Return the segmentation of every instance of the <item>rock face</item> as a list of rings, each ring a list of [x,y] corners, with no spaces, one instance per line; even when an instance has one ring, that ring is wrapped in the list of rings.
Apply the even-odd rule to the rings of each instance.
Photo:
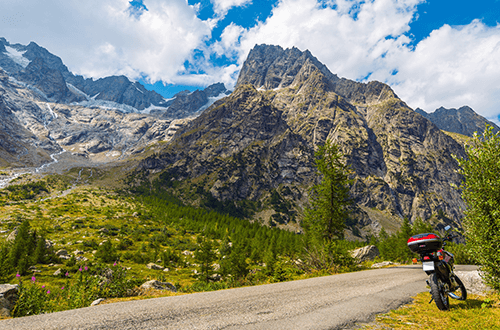
[[[17,297],[18,289],[18,285],[4,284],[0,284],[0,317],[9,317],[11,311],[14,307]]]
[[[285,50],[280,47],[262,45],[253,48],[243,66],[235,91],[229,96],[216,102],[188,125],[177,132],[170,145],[153,157],[147,158],[141,164],[138,170],[161,171],[166,187],[174,181],[186,181],[196,178],[198,188],[208,192],[219,203],[248,200],[260,203],[274,221],[287,223],[300,213],[307,199],[308,189],[318,178],[314,166],[314,150],[329,139],[338,144],[355,173],[351,193],[355,200],[357,225],[366,233],[379,230],[384,221],[399,222],[406,216],[412,221],[418,218],[428,219],[441,210],[449,217],[443,221],[453,223],[458,227],[465,206],[458,192],[451,187],[451,183],[459,184],[462,178],[456,173],[457,165],[450,154],[464,155],[463,147],[422,116],[411,109],[386,85],[375,81],[364,84],[337,77],[307,51],[302,52],[295,48]]]
[[[374,245],[369,245],[364,247],[356,249],[352,251],[351,252],[351,256],[357,260],[359,262],[369,261],[373,260],[380,255],[378,248]]]
[[[0,114],[2,119],[0,126],[0,165],[14,167],[39,167],[45,164],[54,162],[54,157],[62,152],[67,152],[59,157],[67,157],[69,162],[76,162],[76,164],[88,164],[109,162],[142,152],[147,147],[153,143],[161,141],[167,141],[172,137],[176,130],[191,119],[159,119],[154,115],[127,112],[40,101],[38,92],[10,79],[6,72],[0,69]],[[61,91],[55,88],[55,94]],[[46,88],[43,93],[50,93]],[[27,66],[34,64],[36,59]],[[67,94],[69,98],[73,94]]]
[[[162,113],[162,118],[185,118],[205,109],[218,99],[226,96],[230,93],[221,82],[210,86],[203,90],[197,90],[192,93],[188,91],[180,92],[174,96],[174,100],[170,103],[169,108]]]
[[[439,108],[432,113],[427,113],[421,109],[416,109],[415,111],[434,123],[439,129],[472,137],[475,132],[482,133],[485,128],[485,124],[488,124],[494,127],[494,132],[498,132],[500,128],[494,123],[477,114],[474,110],[467,106],[465,106],[458,109],[447,109],[443,107]]]

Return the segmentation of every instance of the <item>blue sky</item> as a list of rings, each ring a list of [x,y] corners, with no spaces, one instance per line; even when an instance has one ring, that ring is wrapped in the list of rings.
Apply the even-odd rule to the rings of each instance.
[[[97,78],[109,75],[124,74],[169,97],[181,90],[202,88],[216,82],[224,82],[228,88],[233,88],[240,69],[249,51],[254,45],[263,43],[280,45],[285,48],[295,46],[302,50],[308,49],[334,73],[346,78],[361,81],[378,80],[389,84],[404,101],[414,108],[419,107],[430,112],[441,106],[452,108],[468,105],[487,118],[497,121],[500,109],[500,2],[496,0],[469,1],[433,0],[203,0],[97,0],[75,1],[2,0],[0,4],[0,34],[11,42],[26,44],[33,40],[61,58],[71,71],[89,77]]]

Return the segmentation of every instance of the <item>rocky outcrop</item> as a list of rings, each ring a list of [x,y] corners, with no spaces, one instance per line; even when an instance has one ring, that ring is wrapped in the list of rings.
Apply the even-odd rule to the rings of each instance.
[[[353,258],[357,260],[357,262],[371,261],[373,260],[380,255],[378,248],[374,245],[369,245],[364,247],[353,250],[350,253]]]
[[[477,114],[474,110],[467,106],[464,106],[458,109],[447,109],[443,107],[436,110],[432,113],[428,113],[418,108],[415,111],[431,121],[440,129],[445,131],[462,134],[471,137],[473,136],[474,132],[478,132],[480,135],[484,130],[486,124],[493,126],[494,132],[498,132],[500,129],[496,124]]]
[[[0,317],[10,317],[11,312],[14,307],[17,300],[18,289],[18,285],[4,284],[0,284]]]

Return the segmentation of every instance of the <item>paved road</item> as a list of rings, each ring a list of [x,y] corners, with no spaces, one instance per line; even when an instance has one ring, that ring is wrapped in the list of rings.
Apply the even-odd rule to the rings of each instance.
[[[343,329],[351,326],[356,322],[367,322],[376,314],[388,311],[410,301],[412,296],[426,290],[425,283],[426,276],[419,265],[415,265],[364,271],[290,282],[171,297],[117,303],[48,314],[0,321],[0,329],[133,329],[323,329]],[[457,270],[470,270],[466,267],[457,266]]]

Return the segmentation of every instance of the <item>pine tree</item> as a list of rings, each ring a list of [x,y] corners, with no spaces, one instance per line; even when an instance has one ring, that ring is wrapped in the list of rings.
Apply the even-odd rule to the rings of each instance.
[[[350,186],[352,182],[349,178],[349,166],[343,163],[343,156],[336,145],[328,139],[325,144],[319,147],[315,154],[316,158],[316,166],[321,176],[321,182],[311,188],[311,197],[310,201],[311,207],[305,210],[305,217],[303,224],[306,234],[315,236],[319,239],[330,241],[344,238],[345,220],[349,217],[348,208],[351,203],[349,192]]]
[[[216,253],[214,251],[213,242],[205,237],[201,237],[199,236],[197,240],[198,242],[198,249],[196,250],[194,255],[196,260],[200,265],[200,277],[204,282],[209,282],[210,276],[214,273],[213,270],[212,264],[216,261],[217,257]]]

